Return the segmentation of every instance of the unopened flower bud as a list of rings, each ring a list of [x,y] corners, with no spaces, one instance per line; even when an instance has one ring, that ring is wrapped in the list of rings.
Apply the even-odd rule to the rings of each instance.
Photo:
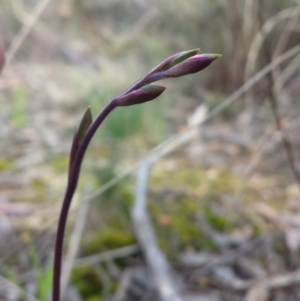
[[[88,107],[85,112],[82,118],[79,126],[77,131],[77,135],[78,145],[80,145],[86,133],[92,122],[92,115],[90,107]]]
[[[209,66],[212,62],[222,56],[219,54],[198,54],[185,60],[179,64],[178,64],[163,72],[161,72],[161,78],[179,77],[182,76],[189,74],[196,73],[204,69]]]
[[[155,85],[147,85],[133,91],[130,93],[123,96],[118,97],[115,101],[117,106],[129,106],[146,102],[150,101],[156,98],[162,94],[165,89],[166,88],[161,86]]]
[[[76,155],[76,153],[84,137],[92,122],[92,115],[90,107],[88,107],[85,112],[82,118],[78,128],[74,135],[71,148],[69,164],[69,175],[70,173],[72,168],[72,164]]]
[[[152,70],[151,71],[150,73],[165,71],[178,64],[186,60],[191,57],[195,56],[199,51],[199,48],[191,50],[181,52],[173,55],[169,57],[162,62]]]

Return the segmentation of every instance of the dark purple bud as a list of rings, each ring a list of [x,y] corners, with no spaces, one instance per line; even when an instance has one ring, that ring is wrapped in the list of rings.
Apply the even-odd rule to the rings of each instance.
[[[195,56],[199,51],[199,48],[191,50],[181,52],[173,55],[169,57],[162,62],[152,70],[151,71],[150,73],[152,74],[158,72],[164,71],[169,69],[174,66],[186,60],[191,57]]]
[[[161,95],[166,88],[161,86],[155,85],[147,85],[135,90],[128,94],[117,98],[115,100],[117,106],[129,106],[146,102],[150,101],[156,98]]]
[[[179,77],[182,76],[189,74],[196,73],[204,69],[210,65],[213,61],[222,56],[223,55],[217,54],[199,54],[185,60],[179,64],[176,65],[165,71],[161,72],[161,78]]]

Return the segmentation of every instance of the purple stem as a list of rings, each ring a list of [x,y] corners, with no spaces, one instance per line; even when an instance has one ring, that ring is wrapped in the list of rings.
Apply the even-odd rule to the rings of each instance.
[[[154,82],[158,80],[163,79],[162,72],[156,73],[155,71],[151,71],[135,83],[129,88],[124,92],[121,95],[123,96],[128,94],[133,91],[142,87],[146,85]],[[158,75],[160,76],[157,76]]]
[[[80,170],[83,158],[89,144],[97,130],[102,123],[112,110],[116,108],[116,104],[113,98],[99,114],[89,128],[76,153],[76,155],[72,164],[71,170],[63,203],[58,223],[55,248],[54,261],[53,280],[52,301],[60,301],[60,286],[62,254],[64,235],[68,212],[70,207],[71,201],[77,186]]]
[[[80,170],[84,155],[94,135],[99,127],[112,110],[116,108],[115,98],[114,97],[98,115],[90,126],[83,139],[77,151],[73,162],[69,169],[70,170],[68,182],[58,223],[56,238],[54,258],[53,278],[52,295],[52,301],[60,301],[60,284],[63,246],[65,229],[69,210],[72,199],[77,186]],[[120,95],[124,96],[135,90],[148,84],[164,78],[162,71],[158,73],[151,71],[149,73],[139,80],[131,87]]]

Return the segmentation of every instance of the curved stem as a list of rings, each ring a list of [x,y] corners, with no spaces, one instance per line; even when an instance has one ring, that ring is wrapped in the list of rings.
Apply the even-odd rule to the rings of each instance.
[[[88,146],[97,130],[102,123],[109,114],[116,106],[114,99],[107,104],[107,105],[100,113],[96,118],[89,128],[85,136],[76,153],[71,169],[67,186],[59,219],[58,224],[55,247],[54,262],[53,278],[52,297],[52,301],[60,301],[60,282],[62,259],[62,255],[64,235],[68,213],[73,196],[77,186],[80,170],[83,158]]]
[[[120,95],[126,95],[135,90],[142,87],[147,84],[149,83],[149,77],[151,74],[149,73],[140,79],[124,92]]]
[[[158,80],[162,79],[161,73],[156,73],[152,71],[150,71],[150,72],[140,79],[124,92],[120,95],[126,95],[133,91],[142,87],[146,85],[154,82]]]
[[[59,219],[56,237],[54,258],[53,275],[52,297],[52,301],[60,301],[60,284],[62,260],[62,255],[64,236],[68,213],[73,196],[77,186],[81,166],[83,158],[88,146],[97,130],[102,123],[112,110],[116,108],[115,98],[113,98],[99,114],[90,126],[83,139],[77,151],[74,160],[70,169],[68,182]],[[162,74],[153,72],[153,69],[131,87],[123,93],[121,95],[123,96],[147,84],[154,82],[163,78]]]

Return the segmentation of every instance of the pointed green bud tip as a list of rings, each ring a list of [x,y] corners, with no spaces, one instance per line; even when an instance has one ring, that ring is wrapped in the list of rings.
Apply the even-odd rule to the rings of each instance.
[[[217,59],[223,56],[221,55],[223,54],[200,54],[204,57],[205,57],[213,59]]]
[[[165,71],[161,71],[160,78],[167,78],[184,76],[184,75],[196,73],[200,71],[201,71],[207,67],[215,60],[222,56],[219,54],[197,54],[187,59],[180,63]]]
[[[88,107],[85,112],[82,118],[79,126],[77,132],[77,142],[79,146],[81,143],[88,129],[92,122],[92,115],[90,107]]]
[[[135,90],[128,94],[120,97],[115,100],[117,106],[129,106],[139,104],[150,101],[160,96],[166,88],[161,86],[155,85],[147,85]]]

